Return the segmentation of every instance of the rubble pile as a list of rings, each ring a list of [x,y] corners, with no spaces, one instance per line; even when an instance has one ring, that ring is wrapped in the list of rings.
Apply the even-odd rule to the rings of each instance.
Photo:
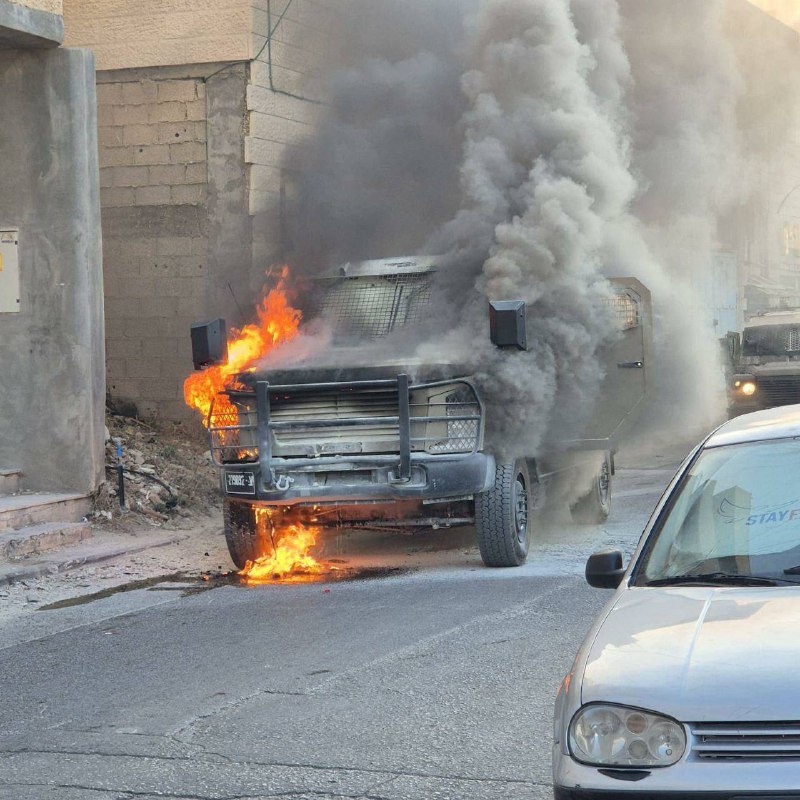
[[[95,495],[94,516],[97,521],[117,519],[125,513],[120,507],[117,488],[118,442],[121,446],[126,510],[143,516],[155,524],[163,524],[175,518],[207,513],[220,504],[219,475],[212,462],[204,432],[194,430],[183,424],[160,421],[144,421],[109,413],[106,420],[107,428],[105,454],[106,480]]]

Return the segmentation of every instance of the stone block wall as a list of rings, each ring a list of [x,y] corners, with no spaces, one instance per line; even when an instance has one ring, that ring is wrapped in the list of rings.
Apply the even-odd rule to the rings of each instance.
[[[101,200],[103,212],[108,388],[113,398],[134,400],[142,413],[160,413],[173,418],[183,413],[182,382],[192,367],[188,332],[191,324],[205,316],[208,281],[208,226],[206,205],[208,190],[206,86],[202,78],[188,75],[177,77],[148,71],[131,74],[100,74],[98,86],[98,108]]]
[[[344,13],[342,1],[326,0],[253,0],[253,49],[257,56],[251,66],[247,98],[248,134],[245,140],[245,156],[249,172],[248,204],[253,220],[254,283],[259,281],[264,269],[282,258],[285,243],[281,229],[281,206],[283,193],[291,190],[291,175],[284,174],[283,165],[288,151],[313,132],[313,127],[324,107],[322,80],[337,27]],[[274,29],[271,42],[267,45],[266,34]]]

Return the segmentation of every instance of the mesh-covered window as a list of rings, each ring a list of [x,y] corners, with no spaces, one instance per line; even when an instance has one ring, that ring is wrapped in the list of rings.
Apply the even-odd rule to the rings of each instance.
[[[796,328],[786,331],[786,350],[791,352],[796,351],[800,351],[800,329]]]
[[[381,337],[402,326],[424,321],[431,294],[431,274],[425,273],[408,275],[343,278],[331,286],[324,298],[321,310],[322,314],[331,324],[338,338],[353,339]]]
[[[613,297],[604,301],[611,310],[614,315],[621,330],[625,331],[641,325],[640,304],[626,292],[620,292]]]

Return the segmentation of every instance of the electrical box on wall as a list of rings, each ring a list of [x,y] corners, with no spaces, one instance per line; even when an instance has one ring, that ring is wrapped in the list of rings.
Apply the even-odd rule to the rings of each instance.
[[[14,313],[20,311],[20,284],[18,251],[19,247],[19,231],[12,229],[0,230],[0,313]]]

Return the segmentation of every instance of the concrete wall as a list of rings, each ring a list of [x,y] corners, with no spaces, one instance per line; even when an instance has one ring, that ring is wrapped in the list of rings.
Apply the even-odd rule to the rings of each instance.
[[[60,44],[64,37],[64,26],[61,11],[61,0],[0,0],[0,48],[26,48],[51,47]]]
[[[23,488],[92,491],[103,477],[104,393],[103,308],[97,162],[97,143],[93,57],[86,51],[55,49],[24,51],[0,50],[0,118],[14,121],[1,127],[0,146],[4,166],[0,174],[0,228],[18,227],[21,286],[20,312],[0,314],[0,467],[24,470]]]
[[[250,0],[108,0],[66,0],[64,4],[65,44],[91,48],[96,54],[98,71],[141,67],[181,65],[250,59]]]
[[[56,14],[63,14],[63,5],[62,0],[11,0],[12,3],[18,5],[29,8]]]

